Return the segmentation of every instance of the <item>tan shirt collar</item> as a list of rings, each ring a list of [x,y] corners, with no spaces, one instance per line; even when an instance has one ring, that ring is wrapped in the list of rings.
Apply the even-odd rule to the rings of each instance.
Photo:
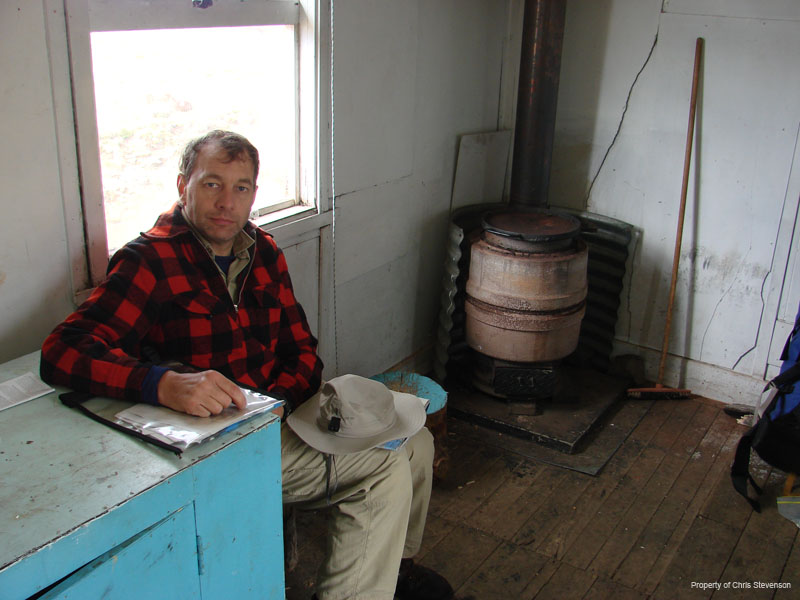
[[[232,253],[235,257],[229,268],[227,273],[223,272],[219,265],[216,266],[225,281],[228,292],[235,304],[238,304],[238,277],[247,266],[251,259],[249,248],[255,244],[255,240],[248,235],[244,230],[240,230],[233,242]],[[214,259],[216,255],[207,239],[205,238],[188,218],[185,211],[182,210],[183,216],[190,229],[206,250],[210,257]]]

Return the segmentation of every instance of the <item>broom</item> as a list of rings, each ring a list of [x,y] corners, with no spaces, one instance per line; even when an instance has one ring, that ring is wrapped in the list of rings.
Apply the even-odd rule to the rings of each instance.
[[[685,155],[679,214],[674,253],[667,313],[658,374],[655,387],[647,388],[632,388],[627,390],[628,397],[635,398],[683,398],[692,395],[690,390],[665,387],[662,383],[664,373],[672,319],[672,311],[676,288],[685,211],[695,121],[698,81],[703,47],[703,38],[697,38],[696,43],[693,78],[692,84],[688,127],[685,150]]]

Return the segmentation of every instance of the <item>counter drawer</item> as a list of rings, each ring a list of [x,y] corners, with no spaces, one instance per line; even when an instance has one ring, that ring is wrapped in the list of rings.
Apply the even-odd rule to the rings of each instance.
[[[169,598],[173,600],[195,600],[200,597],[197,554],[193,504],[190,504],[136,535],[77,570],[38,598],[45,600],[84,600],[88,598],[102,598],[106,600],[119,600],[149,598]]]

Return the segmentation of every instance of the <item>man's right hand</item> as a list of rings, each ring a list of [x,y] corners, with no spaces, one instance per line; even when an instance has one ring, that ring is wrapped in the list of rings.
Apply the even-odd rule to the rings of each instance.
[[[165,372],[159,381],[157,390],[159,403],[174,410],[196,416],[205,417],[218,414],[232,403],[240,410],[246,408],[246,401],[244,395],[238,386],[218,372],[212,370],[193,373],[179,373],[171,370]]]

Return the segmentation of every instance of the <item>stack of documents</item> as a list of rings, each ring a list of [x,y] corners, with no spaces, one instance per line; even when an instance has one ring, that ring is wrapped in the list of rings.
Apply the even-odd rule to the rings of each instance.
[[[247,407],[240,410],[232,404],[219,414],[208,417],[198,417],[177,412],[165,407],[139,403],[117,413],[115,417],[119,424],[160,440],[177,448],[184,449],[190,446],[210,439],[221,433],[234,428],[254,416],[283,405],[284,401],[267,395],[241,388],[247,401]]]
[[[6,409],[21,403],[26,402],[54,391],[54,388],[47,385],[37,377],[31,373],[26,373],[20,376],[4,382],[0,386],[0,410]]]

